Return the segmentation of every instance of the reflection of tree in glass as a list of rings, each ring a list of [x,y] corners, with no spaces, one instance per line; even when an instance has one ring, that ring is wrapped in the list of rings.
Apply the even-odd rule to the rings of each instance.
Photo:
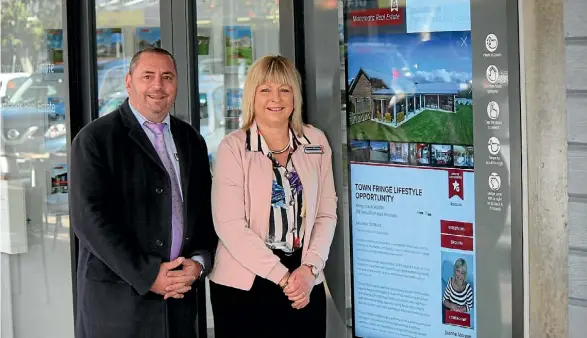
[[[2,73],[30,71],[39,60],[43,31],[42,23],[34,17],[29,5],[26,4],[32,1],[17,0],[2,2],[1,9],[0,23],[1,37],[1,45]]]
[[[40,63],[46,62],[49,57],[60,59],[59,55],[49,55],[45,45],[45,29],[62,29],[62,6],[61,1],[31,0],[11,0],[9,1],[2,1],[0,22],[1,40],[0,48],[3,73],[27,71],[26,72],[36,71]]]

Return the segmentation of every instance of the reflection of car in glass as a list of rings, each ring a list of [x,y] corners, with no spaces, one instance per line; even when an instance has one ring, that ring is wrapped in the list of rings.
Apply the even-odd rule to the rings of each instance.
[[[38,153],[43,150],[45,138],[57,138],[65,135],[65,96],[66,98],[63,67],[55,67],[52,73],[45,73],[33,74],[24,81],[6,102],[2,103],[2,108],[0,113],[2,120],[2,131],[1,136],[7,152],[19,153],[24,152]]]
[[[106,102],[109,96],[120,94],[126,94],[125,81],[125,77],[128,72],[130,59],[126,58],[122,59],[118,59],[99,63],[97,68],[98,72],[98,91],[99,107],[100,109]]]
[[[30,75],[29,73],[24,73],[4,73],[0,74],[0,99],[2,102],[6,102],[14,92]]]
[[[101,117],[108,114],[115,110],[125,101],[128,96],[126,92],[121,92],[123,93],[116,93],[104,98],[104,102],[102,106],[100,107],[98,116]]]

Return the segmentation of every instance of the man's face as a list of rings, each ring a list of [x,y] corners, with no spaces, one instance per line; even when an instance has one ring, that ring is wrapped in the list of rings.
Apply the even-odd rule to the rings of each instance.
[[[172,60],[168,55],[146,52],[140,55],[140,57],[131,73],[126,75],[126,86],[130,103],[142,114],[148,119],[153,122],[159,122],[163,121],[173,106],[177,92],[177,74]]]

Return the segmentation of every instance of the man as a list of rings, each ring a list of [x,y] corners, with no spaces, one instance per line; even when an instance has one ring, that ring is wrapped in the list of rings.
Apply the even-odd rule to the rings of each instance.
[[[94,121],[81,130],[73,141],[70,172],[70,190],[71,224],[79,240],[80,248],[77,276],[77,309],[76,338],[195,337],[196,305],[195,291],[191,285],[198,279],[202,279],[211,268],[217,237],[213,228],[210,203],[211,177],[205,141],[190,125],[170,115],[177,91],[177,72],[174,57],[168,52],[159,48],[150,48],[137,53],[131,61],[125,82],[129,97],[118,109]]]

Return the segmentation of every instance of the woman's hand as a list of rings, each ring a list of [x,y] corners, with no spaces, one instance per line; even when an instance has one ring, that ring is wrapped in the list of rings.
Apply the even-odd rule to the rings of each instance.
[[[283,289],[287,286],[288,280],[290,277],[290,272],[288,271],[282,278],[279,282],[278,285]]]
[[[451,307],[450,305],[449,309],[456,312],[466,312],[466,307],[457,305],[457,304],[451,302]]]
[[[300,266],[291,274],[287,282],[287,285],[284,289],[285,295],[293,302],[292,307],[297,309],[301,309],[308,305],[310,300],[310,294],[315,282],[315,278],[308,266]]]

